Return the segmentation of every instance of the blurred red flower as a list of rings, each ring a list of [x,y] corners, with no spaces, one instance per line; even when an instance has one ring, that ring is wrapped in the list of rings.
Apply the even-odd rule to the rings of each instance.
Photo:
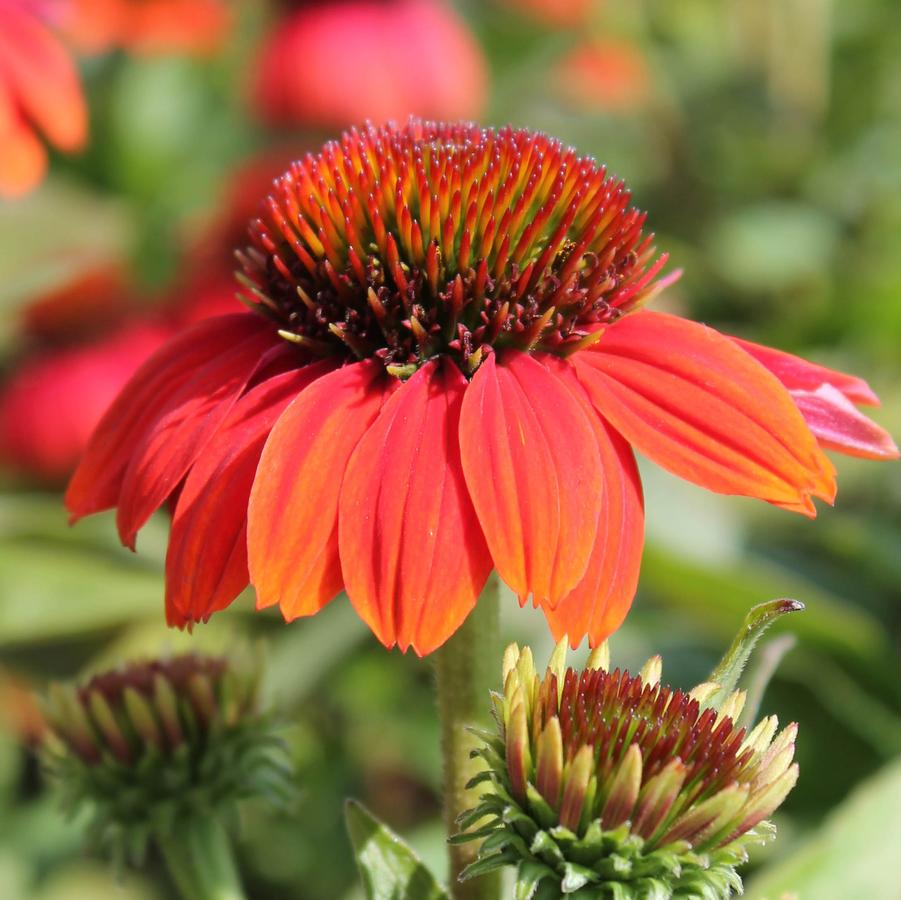
[[[226,35],[231,21],[231,11],[227,0],[68,0],[65,22],[66,29],[73,42],[86,53],[100,53],[115,48],[123,48],[136,53],[181,52],[203,54],[215,51]]]
[[[102,418],[65,498],[73,519],[115,506],[121,541],[130,546],[151,514],[178,492],[167,559],[167,617],[175,625],[199,621],[230,604],[250,579],[261,607],[279,605],[287,620],[317,612],[342,589],[382,643],[427,654],[443,643],[469,615],[492,567],[521,598],[540,604],[555,635],[598,643],[622,623],[636,590],[643,540],[643,495],[633,448],[685,479],[717,492],[754,497],[813,517],[813,496],[833,502],[836,474],[821,446],[875,458],[893,458],[898,452],[889,435],[855,409],[876,399],[864,382],[776,351],[736,340],[690,320],[640,308],[674,277],[656,279],[663,265],[624,186],[591,161],[541,134],[414,121],[405,126],[355,130],[295,164],[276,184],[251,227],[251,244],[240,254],[249,301],[259,312],[216,317],[191,327],[149,359]]]
[[[582,109],[615,112],[635,111],[645,105],[649,96],[651,80],[646,60],[640,48],[625,41],[594,41],[578,46],[567,54],[558,67],[557,78],[563,93],[573,104]]]
[[[486,65],[478,44],[462,20],[440,0],[343,0],[299,7],[278,23],[261,50],[255,93],[262,115],[273,124],[316,124],[324,126],[341,126],[366,120],[381,121],[406,118],[410,114],[452,119],[477,116],[484,107],[487,84]]]
[[[0,0],[0,197],[15,197],[25,193],[37,185],[43,177],[47,164],[47,153],[36,133],[41,132],[50,143],[65,152],[75,152],[83,147],[87,138],[87,109],[75,66],[65,48],[48,28],[42,16],[46,9],[40,3],[23,0]]]
[[[39,352],[17,368],[0,392],[0,461],[47,483],[61,483],[71,474],[95,426],[112,401],[134,372],[169,337],[170,331],[145,323],[122,326],[110,334],[85,345]]]

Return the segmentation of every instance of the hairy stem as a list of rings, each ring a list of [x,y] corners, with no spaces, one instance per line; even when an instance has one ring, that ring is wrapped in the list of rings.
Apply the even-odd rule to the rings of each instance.
[[[470,725],[488,729],[491,723],[489,690],[497,687],[501,662],[501,649],[499,643],[499,580],[492,573],[474,611],[448,642],[435,653],[438,704],[441,723],[444,784],[445,821],[449,836],[457,832],[456,820],[464,812],[478,805],[479,789],[467,790],[465,784],[482,769],[481,760],[470,759],[470,752],[481,743],[467,730]],[[477,856],[477,843],[467,843],[460,845],[449,845],[451,894],[454,900],[498,900],[500,896],[500,876],[497,872],[463,882],[458,881],[459,874]]]
[[[157,836],[157,842],[173,880],[185,900],[246,900],[234,861],[230,841],[222,825],[213,817],[197,818],[178,823],[177,831]]]

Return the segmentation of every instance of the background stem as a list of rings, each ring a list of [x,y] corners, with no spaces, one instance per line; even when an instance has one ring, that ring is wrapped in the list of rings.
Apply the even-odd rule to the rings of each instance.
[[[222,825],[212,816],[199,817],[178,823],[177,832],[157,836],[157,842],[170,873],[184,900],[246,900],[235,864],[229,839]]]
[[[479,789],[466,791],[466,782],[483,768],[482,760],[469,758],[470,751],[479,745],[480,741],[467,731],[467,726],[491,727],[489,690],[498,688],[501,668],[501,651],[499,639],[499,580],[492,573],[475,608],[463,625],[435,654],[437,693],[441,726],[444,769],[444,797],[446,829],[449,835],[458,832],[456,821],[458,815],[478,805]],[[449,845],[451,894],[457,900],[497,900],[500,896],[500,876],[497,872],[461,883],[457,880],[462,869],[476,858],[479,843],[471,842],[461,845]]]

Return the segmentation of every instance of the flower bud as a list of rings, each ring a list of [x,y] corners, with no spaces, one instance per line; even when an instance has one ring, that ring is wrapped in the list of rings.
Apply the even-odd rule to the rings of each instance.
[[[87,804],[93,811],[93,835],[118,853],[140,858],[150,834],[160,837],[193,817],[233,818],[240,800],[256,796],[280,803],[291,795],[291,774],[284,746],[269,721],[258,709],[259,659],[241,653],[229,658],[191,655],[134,663],[95,676],[80,686],[53,684],[43,704],[50,733],[45,745],[45,767],[61,788],[65,807],[73,812]]]
[[[488,766],[491,789],[477,808],[461,818],[461,828],[479,822],[477,833],[457,835],[456,840],[486,838],[472,874],[512,863],[520,867],[520,886],[531,885],[529,897],[618,898],[727,897],[742,884],[734,868],[746,859],[746,846],[767,840],[773,829],[764,821],[779,805],[797,781],[798,767],[792,762],[797,731],[794,723],[777,735],[776,717],[765,719],[749,733],[735,724],[746,699],[743,691],[725,691],[722,683],[708,682],[688,693],[661,685],[661,657],[652,657],[637,676],[610,666],[609,651],[596,652],[581,673],[565,666],[565,638],[555,651],[543,677],[537,674],[530,650],[509,646],[504,656],[505,681],[498,736],[479,751]],[[712,697],[721,698],[717,706],[707,705]]]

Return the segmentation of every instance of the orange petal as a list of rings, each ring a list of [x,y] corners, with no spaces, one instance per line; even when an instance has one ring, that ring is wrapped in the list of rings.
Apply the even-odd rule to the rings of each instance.
[[[122,487],[117,503],[117,525],[122,543],[133,548],[137,532],[177,488],[211,437],[215,434],[254,373],[284,351],[285,345],[265,322],[261,328],[255,322],[235,344],[187,373],[187,377],[177,382],[157,414],[155,421],[131,449],[131,458],[122,480]]]
[[[320,362],[279,374],[251,389],[235,403],[229,415],[191,470],[179,495],[173,519],[166,562],[166,603],[168,623],[180,625],[208,619],[211,614],[228,606],[248,584],[247,549],[247,510],[251,488],[265,441],[277,419],[293,399],[308,385],[333,369],[330,363]]]
[[[3,24],[0,30],[0,80],[7,80],[21,110],[60,149],[68,151],[78,150],[84,145],[87,135],[87,110],[75,67],[65,48],[35,16],[13,5],[5,4],[3,8]]]
[[[29,125],[22,117],[15,104],[9,88],[0,71],[0,197],[18,197],[28,192],[40,182],[46,170],[47,160],[46,152]]]
[[[821,446],[849,455],[874,459],[894,459],[899,457],[899,450],[889,434],[857,409],[844,393],[829,384],[823,384],[813,391],[791,390],[791,396]]]
[[[833,502],[835,491],[834,471],[784,386],[769,372],[730,339],[705,326],[664,313],[642,312],[627,316],[607,329],[594,349],[577,354],[574,359],[579,376],[597,410],[637,449],[676,475],[714,491],[755,497],[813,515],[809,495]]]
[[[345,588],[358,613],[386,646],[412,647],[420,655],[431,653],[454,633],[473,608],[493,565],[463,478],[458,437],[460,410],[468,382],[453,363],[427,363],[392,395],[353,453],[342,486],[339,509],[339,540]]]
[[[97,426],[68,487],[65,499],[72,521],[115,505],[121,490],[124,473],[138,443],[154,424],[178,387],[188,381],[195,372],[251,334],[269,331],[271,327],[260,317],[247,312],[208,319],[186,330],[151,356],[125,385]]]
[[[633,453],[627,442],[600,418],[593,409],[571,365],[553,358],[545,361],[581,400],[593,425],[601,460],[603,482],[601,510],[591,556],[584,576],[578,585],[553,610],[546,607],[544,612],[556,641],[567,635],[571,645],[575,649],[587,634],[592,647],[603,641],[621,625],[630,608],[637,588],[644,538],[644,514],[641,482]]]
[[[827,384],[838,390],[854,403],[861,405],[879,406],[880,401],[867,382],[860,378],[810,362],[800,357],[772,348],[738,338],[732,337],[731,339],[775,375],[784,386],[790,390],[816,391],[822,384]]]
[[[530,355],[510,350],[496,361],[491,356],[480,366],[466,392],[461,415],[460,436],[463,469],[471,497],[498,572],[524,603],[531,593],[535,602],[553,607],[581,581],[589,561],[600,510],[603,479],[595,432],[581,405],[564,383]]]
[[[286,620],[315,613],[331,600],[343,585],[338,552],[338,499],[343,478],[352,452],[377,415],[389,386],[382,364],[370,361],[349,365],[320,378],[301,393],[278,420],[265,444],[250,496],[248,519],[248,550],[251,581],[257,592],[258,608],[279,604]]]

